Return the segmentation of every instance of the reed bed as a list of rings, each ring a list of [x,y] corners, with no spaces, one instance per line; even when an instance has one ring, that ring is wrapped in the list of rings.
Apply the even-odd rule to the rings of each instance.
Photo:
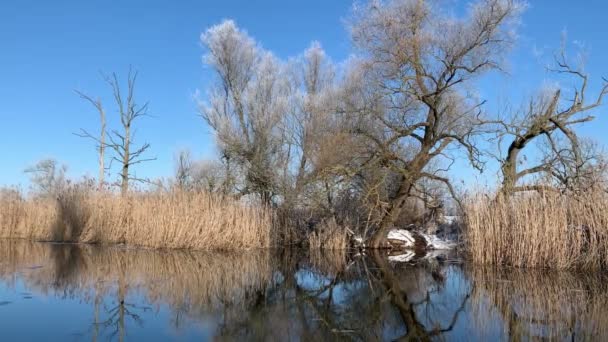
[[[340,250],[347,250],[350,246],[350,239],[346,228],[338,225],[334,218],[323,222],[322,222],[316,230],[308,235],[308,245],[311,250],[319,249]]]
[[[465,237],[469,253],[474,263],[527,267],[567,269],[605,269],[608,265],[608,193],[601,191],[593,191],[577,195],[552,194],[554,193],[517,195],[512,197],[479,195],[465,203]]]
[[[56,198],[38,198],[26,200],[17,196],[8,196],[0,197],[0,238],[13,238],[46,241],[95,243],[120,243],[157,248],[226,249],[260,248],[272,246],[272,216],[269,210],[256,206],[243,204],[231,199],[206,193],[196,193],[176,191],[153,193],[134,193],[124,197],[109,193],[73,190],[62,194]]]

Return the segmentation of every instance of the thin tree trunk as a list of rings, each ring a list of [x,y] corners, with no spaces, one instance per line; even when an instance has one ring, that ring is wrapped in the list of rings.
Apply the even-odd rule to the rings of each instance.
[[[121,192],[122,196],[126,196],[128,194],[129,186],[129,166],[130,160],[129,162],[130,156],[130,128],[127,124],[125,127],[125,137],[124,148],[123,161],[121,179]]]
[[[105,181],[105,147],[106,145],[105,140],[106,124],[105,111],[100,109],[100,121],[101,125],[100,134],[99,159],[99,191],[103,190]]]

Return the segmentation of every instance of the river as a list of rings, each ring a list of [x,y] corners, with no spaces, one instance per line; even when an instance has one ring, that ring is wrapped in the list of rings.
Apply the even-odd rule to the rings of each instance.
[[[608,276],[598,273],[590,274],[472,267],[453,255],[407,258],[409,262],[395,262],[382,254],[355,255],[339,251],[314,252],[295,250],[256,250],[233,253],[151,250],[121,246],[101,246],[41,243],[0,240],[0,341],[99,341],[230,340],[295,341],[354,340],[369,341],[402,339],[463,341],[538,340],[608,340]]]

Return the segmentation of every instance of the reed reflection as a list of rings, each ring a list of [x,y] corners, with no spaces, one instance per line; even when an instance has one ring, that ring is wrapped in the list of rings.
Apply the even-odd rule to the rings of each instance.
[[[472,268],[468,270],[474,284],[472,312],[481,330],[486,324],[485,320],[493,320],[499,324],[504,334],[513,340],[534,340],[538,339],[559,340],[608,340],[608,275],[600,273],[593,274],[531,270],[505,270]]]
[[[54,306],[71,299],[86,304],[87,323],[77,328],[80,338],[94,340],[128,340],[145,331],[154,331],[153,337],[164,338],[167,331],[188,332],[191,339],[237,340],[420,340],[509,338],[518,340],[537,339],[594,339],[607,337],[608,289],[606,276],[540,272],[502,271],[465,267],[435,258],[411,259],[410,263],[394,263],[385,254],[351,255],[347,251],[307,252],[292,250],[260,250],[237,253],[208,253],[136,249],[122,246],[108,247],[85,245],[47,244],[0,240],[0,281],[6,288],[18,287],[21,282],[34,297],[55,298]],[[9,310],[14,303],[3,299],[0,292],[0,310]],[[53,315],[57,307],[39,307]]]

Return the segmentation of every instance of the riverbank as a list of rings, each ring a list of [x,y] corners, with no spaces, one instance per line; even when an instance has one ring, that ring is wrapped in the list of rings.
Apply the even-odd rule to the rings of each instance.
[[[108,192],[88,191],[73,188],[55,197],[37,197],[27,199],[17,193],[0,195],[0,238],[61,242],[123,244],[153,248],[212,250],[234,250],[305,245],[314,250],[329,250],[346,251],[352,247],[365,248],[365,237],[356,226],[344,226],[333,220],[321,221],[311,226],[304,224],[296,229],[281,222],[289,221],[276,219],[281,215],[272,209],[205,192],[168,191],[132,193],[125,197]],[[608,194],[599,190],[576,195],[527,193],[506,198],[492,194],[480,194],[469,198],[465,203],[462,219],[453,233],[460,234],[459,247],[474,264],[506,266],[526,268],[585,269],[608,269]],[[408,250],[407,236],[396,244],[389,233],[388,240],[395,250]],[[414,234],[410,237],[427,236],[422,232],[408,228],[394,232]],[[426,237],[425,249],[438,249]],[[420,244],[414,241],[409,244],[415,247]]]

